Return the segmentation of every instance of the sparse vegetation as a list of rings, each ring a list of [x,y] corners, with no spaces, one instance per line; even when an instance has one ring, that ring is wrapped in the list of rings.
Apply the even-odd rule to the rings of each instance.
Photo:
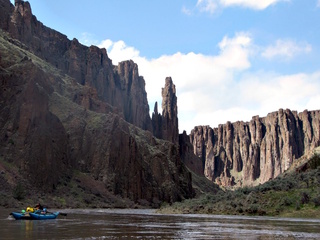
[[[254,187],[246,187],[233,191],[219,191],[214,194],[204,194],[197,198],[190,200],[186,200],[180,203],[175,203],[171,206],[163,206],[160,210],[161,212],[186,213],[228,214],[239,215],[262,215],[275,216],[298,217],[306,217],[311,218],[320,216],[320,171],[319,162],[320,156],[314,155],[308,163],[308,170],[300,173],[293,172],[282,175],[261,185]]]
[[[24,199],[24,198],[26,194],[22,183],[20,181],[16,186],[13,191],[13,197],[17,200],[19,201]]]
[[[318,154],[314,154],[312,158],[309,160],[307,164],[309,169],[318,169],[316,168],[320,167],[320,156]]]

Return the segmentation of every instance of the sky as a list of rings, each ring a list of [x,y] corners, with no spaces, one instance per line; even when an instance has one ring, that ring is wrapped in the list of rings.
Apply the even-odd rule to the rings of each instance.
[[[161,90],[165,84],[165,78],[170,76],[175,84],[178,104],[179,132],[186,130],[188,134],[197,125],[208,125],[213,128],[226,122],[249,121],[255,116],[265,117],[268,113],[288,108],[299,112],[320,109],[320,0],[160,0],[90,0],[67,1],[63,0],[29,0],[34,15],[45,25],[66,35],[71,40],[76,37],[85,46],[95,45],[101,48],[105,48],[114,65],[121,61],[132,60],[138,64],[139,73],[145,80],[150,112],[152,113],[156,100],[161,108],[162,101]]]

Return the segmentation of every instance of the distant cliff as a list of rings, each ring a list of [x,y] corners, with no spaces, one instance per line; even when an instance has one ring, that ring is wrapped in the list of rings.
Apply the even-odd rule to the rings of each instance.
[[[278,112],[273,112],[262,118],[257,116],[252,118],[251,122],[243,122],[227,123],[213,129],[208,126],[199,126],[194,128],[190,135],[190,142],[193,146],[194,154],[202,160],[204,174],[207,178],[220,185],[229,187],[232,186],[247,186],[263,183],[278,176],[289,168],[295,160],[308,153],[316,147],[320,145],[320,111],[305,111],[299,114],[293,111],[280,109]]]
[[[30,3],[22,1],[15,1],[15,7],[7,0],[0,0],[0,85],[0,169],[6,167],[3,163],[10,164],[19,169],[20,177],[30,185],[47,192],[53,192],[67,179],[71,179],[76,170],[93,179],[99,185],[104,185],[104,191],[136,202],[143,201],[157,204],[162,201],[172,202],[194,197],[191,176],[180,159],[178,146],[173,140],[177,138],[166,137],[170,142],[153,137],[153,126],[150,118],[144,79],[138,74],[138,66],[132,61],[124,61],[115,66],[109,58],[105,49],[100,49],[94,46],[88,47],[81,45],[75,38],[71,41],[64,35],[45,26],[32,15]],[[17,182],[13,176],[5,176],[9,172],[8,168],[0,177],[0,182],[13,187]],[[177,136],[177,119],[175,119],[174,136]],[[100,197],[103,193],[94,193]]]

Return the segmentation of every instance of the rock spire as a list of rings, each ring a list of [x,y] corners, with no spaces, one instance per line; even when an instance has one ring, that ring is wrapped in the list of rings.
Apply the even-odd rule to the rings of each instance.
[[[167,77],[165,80],[165,86],[162,90],[162,116],[158,112],[158,107],[156,102],[155,106],[154,111],[152,118],[153,131],[155,136],[169,141],[174,143],[178,143],[179,139],[178,119],[177,100],[176,93],[176,89],[171,77]]]

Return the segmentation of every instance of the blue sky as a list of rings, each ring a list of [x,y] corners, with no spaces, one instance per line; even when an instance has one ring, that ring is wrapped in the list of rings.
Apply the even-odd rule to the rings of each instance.
[[[42,0],[29,0],[33,13],[44,24],[65,34],[70,39],[76,38],[85,45],[95,45],[106,48],[109,56],[115,65],[120,61],[131,59],[139,65],[139,74],[145,78],[149,104],[152,112],[156,100],[161,107],[161,89],[164,85],[166,76],[171,76],[176,86],[178,99],[179,127],[181,133],[184,129],[189,133],[196,125],[209,125],[214,128],[229,121],[250,121],[252,116],[258,115],[262,117],[280,108],[301,111],[305,109],[312,110],[320,109],[320,0],[169,0],[156,1],[144,0],[94,0],[90,1]]]

